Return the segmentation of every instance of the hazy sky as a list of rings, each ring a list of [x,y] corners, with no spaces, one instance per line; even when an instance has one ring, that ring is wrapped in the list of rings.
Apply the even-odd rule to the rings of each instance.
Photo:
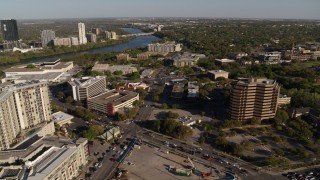
[[[62,18],[74,18],[97,17],[212,17],[216,18],[223,17],[254,18],[268,18],[309,19],[320,19],[320,0],[2,0],[0,3],[0,19],[7,18],[25,19]]]

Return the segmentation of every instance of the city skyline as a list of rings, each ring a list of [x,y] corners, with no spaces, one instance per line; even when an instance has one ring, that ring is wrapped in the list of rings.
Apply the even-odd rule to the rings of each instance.
[[[137,1],[123,0],[117,0],[105,1],[99,0],[91,1],[77,0],[64,1],[58,0],[54,2],[36,0],[26,2],[22,0],[15,0],[11,1],[2,2],[0,9],[0,19],[8,18],[23,19],[44,19],[67,18],[94,18],[117,17],[194,17],[217,18],[247,18],[270,19],[319,19],[320,15],[320,2],[316,0],[301,1],[295,0],[284,0],[280,2],[275,0],[266,1],[258,0],[246,0],[240,1],[234,0],[230,0],[223,2],[216,0],[203,0],[199,1],[191,0],[171,0],[155,1],[141,0]],[[69,10],[76,7],[77,11],[71,11]],[[15,11],[11,11],[14,6]]]

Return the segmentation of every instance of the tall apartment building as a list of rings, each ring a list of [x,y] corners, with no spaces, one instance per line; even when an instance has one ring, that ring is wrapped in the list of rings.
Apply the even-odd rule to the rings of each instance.
[[[78,37],[73,37],[69,38],[71,39],[71,45],[74,46],[78,46],[79,45],[79,41]]]
[[[107,31],[105,31],[105,35],[106,39],[111,39],[111,32]]]
[[[154,44],[149,44],[148,47],[148,51],[153,52],[162,52],[166,53],[171,52],[178,52],[182,50],[182,46],[181,44],[177,44],[174,42],[167,42],[162,44],[158,43]]]
[[[41,33],[41,37],[42,47],[47,47],[48,44],[53,42],[53,41],[55,38],[55,32],[51,30],[43,30]]]
[[[1,84],[0,91],[0,150],[8,149],[12,144],[16,142],[16,138],[22,130],[30,128],[42,123],[51,121],[51,110],[47,84],[45,83],[35,83],[15,84],[5,83]]]
[[[71,79],[73,80],[69,81],[69,85],[71,88],[74,100],[85,100],[89,98],[93,97],[102,93],[105,92],[106,88],[106,77],[104,76],[98,76],[96,77],[84,77],[80,79]]]
[[[14,19],[9,19],[7,20],[1,20],[1,29],[3,40],[8,41],[18,41],[19,39],[18,29],[17,25],[17,21]]]
[[[79,43],[80,45],[88,43],[87,42],[87,40],[85,30],[85,24],[83,23],[78,23],[79,38]]]
[[[92,30],[91,30],[93,34],[98,35],[100,35],[100,28],[92,28]]]
[[[97,41],[97,35],[92,33],[87,33],[89,34],[86,34],[87,41],[90,42],[96,43]]]
[[[111,37],[109,38],[115,40],[118,39],[118,37],[116,33],[117,32],[111,32]]]
[[[238,81],[234,86],[232,90],[230,104],[230,113],[231,119],[238,120],[248,120],[254,118],[261,120],[267,119],[274,118],[277,110],[278,98],[280,90],[279,84],[274,80],[267,79],[263,78],[249,78],[251,79]]]

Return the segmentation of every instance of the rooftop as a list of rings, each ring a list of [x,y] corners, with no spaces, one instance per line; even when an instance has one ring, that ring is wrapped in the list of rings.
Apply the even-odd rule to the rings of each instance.
[[[263,84],[270,85],[276,83],[276,81],[271,79],[263,78],[251,78],[247,79],[248,80],[244,79],[237,82],[239,83],[244,84]]]
[[[104,78],[106,77],[104,76],[97,76],[95,77],[83,77],[79,79],[71,79],[71,81],[69,81],[69,84],[73,86],[87,87],[99,81]]]
[[[75,117],[73,116],[68,114],[60,111],[58,112],[52,114],[52,115],[54,122],[58,122],[63,121],[67,119],[71,119]]]
[[[98,104],[103,104],[107,105],[107,104],[111,103],[116,106],[129,100],[137,96],[138,94],[138,93],[130,91],[122,90],[116,90],[114,89],[101,94],[87,100]]]
[[[224,63],[230,63],[235,62],[235,60],[227,59],[228,58],[224,58],[222,59],[215,59],[216,61]]]
[[[215,74],[220,74],[229,73],[227,71],[221,70],[212,70],[207,72],[210,72],[208,73]]]

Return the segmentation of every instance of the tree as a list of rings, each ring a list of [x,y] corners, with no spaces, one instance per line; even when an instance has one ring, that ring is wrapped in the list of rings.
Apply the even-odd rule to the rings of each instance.
[[[74,100],[73,97],[69,96],[66,98],[66,103],[73,103]]]
[[[130,74],[129,75],[129,76],[131,80],[135,80],[140,79],[140,73],[138,72],[134,72]]]
[[[84,137],[88,139],[88,141],[91,141],[97,136],[94,131],[90,128],[89,129],[84,131],[83,134]]]
[[[101,135],[104,131],[104,127],[100,125],[93,125],[89,128],[92,129],[93,132],[97,135]]]
[[[179,115],[178,113],[175,113],[171,111],[169,111],[168,113],[167,111],[166,119],[176,119],[180,116]]]
[[[276,124],[277,125],[281,125],[283,123],[287,123],[288,119],[289,121],[289,116],[287,112],[288,111],[286,111],[283,109],[278,109],[278,110],[274,119],[274,120]]]
[[[64,99],[65,95],[62,91],[59,91],[56,96],[58,96],[56,97],[60,100]]]
[[[115,115],[117,120],[119,121],[123,121],[127,119],[127,116],[124,114],[120,113],[116,113],[116,115]]]
[[[114,71],[113,74],[116,75],[122,75],[124,73],[121,71]]]
[[[77,115],[79,118],[83,118],[85,116],[85,112],[84,108],[80,107],[76,107],[75,110],[76,117]]]
[[[163,103],[162,106],[163,109],[168,109],[168,105],[165,103]]]
[[[152,99],[152,100],[157,102],[157,101],[161,100],[160,99],[158,95],[154,95]]]
[[[37,67],[33,64],[29,64],[25,67],[29,69],[33,69]]]

